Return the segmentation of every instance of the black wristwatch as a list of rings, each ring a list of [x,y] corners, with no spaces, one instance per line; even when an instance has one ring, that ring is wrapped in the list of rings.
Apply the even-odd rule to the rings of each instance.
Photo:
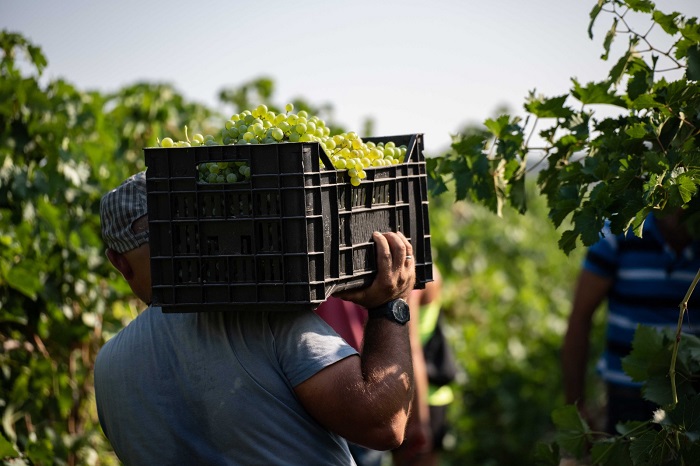
[[[377,307],[368,310],[369,318],[373,318],[384,317],[400,325],[405,325],[410,319],[410,312],[409,307],[406,301],[402,299],[395,299]]]

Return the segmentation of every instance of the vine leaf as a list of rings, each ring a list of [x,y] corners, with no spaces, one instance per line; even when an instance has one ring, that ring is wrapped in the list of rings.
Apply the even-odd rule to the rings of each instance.
[[[577,409],[574,405],[568,405],[555,409],[552,414],[552,420],[557,428],[556,439],[557,444],[564,450],[574,454],[579,458],[583,453],[590,433],[590,429],[588,425],[581,417]]]
[[[591,449],[591,458],[593,464],[600,464],[620,466],[632,466],[633,464],[630,454],[629,444],[618,439],[605,439],[594,444]]]
[[[689,441],[694,442],[700,440],[700,394],[696,394],[686,398],[680,398],[678,404],[671,410],[666,413],[669,420],[678,426],[681,432],[687,437]]]
[[[671,440],[669,437],[673,435],[666,431],[662,430],[658,432],[648,431],[633,440],[630,446],[630,454],[634,465],[658,465],[665,464],[664,461],[669,454]]]
[[[10,286],[24,295],[33,300],[37,300],[37,292],[42,289],[43,285],[39,278],[39,267],[34,261],[24,260],[19,263],[14,265],[7,273],[4,278]]]
[[[632,344],[632,350],[629,355],[623,358],[622,363],[622,367],[625,373],[631,377],[633,381],[639,382],[644,381],[648,378],[650,365],[652,360],[658,357],[659,351],[663,350],[664,344],[664,340],[662,334],[653,328],[648,326],[641,325],[637,327]]]
[[[0,432],[0,458],[15,458],[19,457],[19,454],[14,447],[10,441]]]

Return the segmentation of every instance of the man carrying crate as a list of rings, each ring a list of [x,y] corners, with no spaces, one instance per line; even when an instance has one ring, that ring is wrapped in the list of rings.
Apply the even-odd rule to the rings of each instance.
[[[402,443],[413,391],[413,374],[408,329],[409,312],[405,300],[416,281],[411,246],[401,233],[373,234],[377,252],[377,276],[367,289],[345,291],[338,296],[370,309],[362,356],[312,311],[250,311],[163,314],[159,308],[150,306],[104,345],[95,364],[96,403],[102,428],[123,464],[205,464],[209,465],[292,464],[354,464],[346,440],[378,450],[391,450]],[[147,304],[151,301],[150,270],[145,174],[138,173],[104,196],[101,205],[102,229],[110,262],[119,270],[137,296]]]

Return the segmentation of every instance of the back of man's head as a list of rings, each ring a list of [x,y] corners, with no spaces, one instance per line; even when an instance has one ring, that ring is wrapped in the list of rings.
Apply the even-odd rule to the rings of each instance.
[[[101,200],[100,212],[102,235],[107,247],[121,254],[134,249],[148,242],[148,229],[136,229],[132,228],[133,223],[147,214],[146,178],[145,171],[136,174],[125,180],[121,185],[104,195]]]

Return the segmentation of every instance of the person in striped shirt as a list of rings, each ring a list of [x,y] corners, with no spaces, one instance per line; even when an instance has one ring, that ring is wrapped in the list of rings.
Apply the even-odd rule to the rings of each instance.
[[[641,383],[635,382],[623,371],[621,360],[629,353],[636,328],[639,324],[656,328],[676,328],[678,324],[679,306],[700,267],[700,242],[692,237],[683,223],[683,211],[679,209],[669,214],[649,214],[645,221],[641,238],[632,233],[612,235],[607,224],[599,241],[588,249],[576,287],[569,322],[562,349],[562,365],[566,403],[576,403],[582,416],[594,427],[598,424],[587,408],[585,395],[586,375],[593,315],[603,302],[607,300],[607,322],[604,351],[596,369],[606,384],[607,406],[605,431],[616,434],[615,426],[620,422],[636,420],[649,420],[657,406],[642,397]],[[693,328],[686,319],[683,332],[699,331],[700,327]],[[700,298],[691,297],[689,308],[700,302]]]

